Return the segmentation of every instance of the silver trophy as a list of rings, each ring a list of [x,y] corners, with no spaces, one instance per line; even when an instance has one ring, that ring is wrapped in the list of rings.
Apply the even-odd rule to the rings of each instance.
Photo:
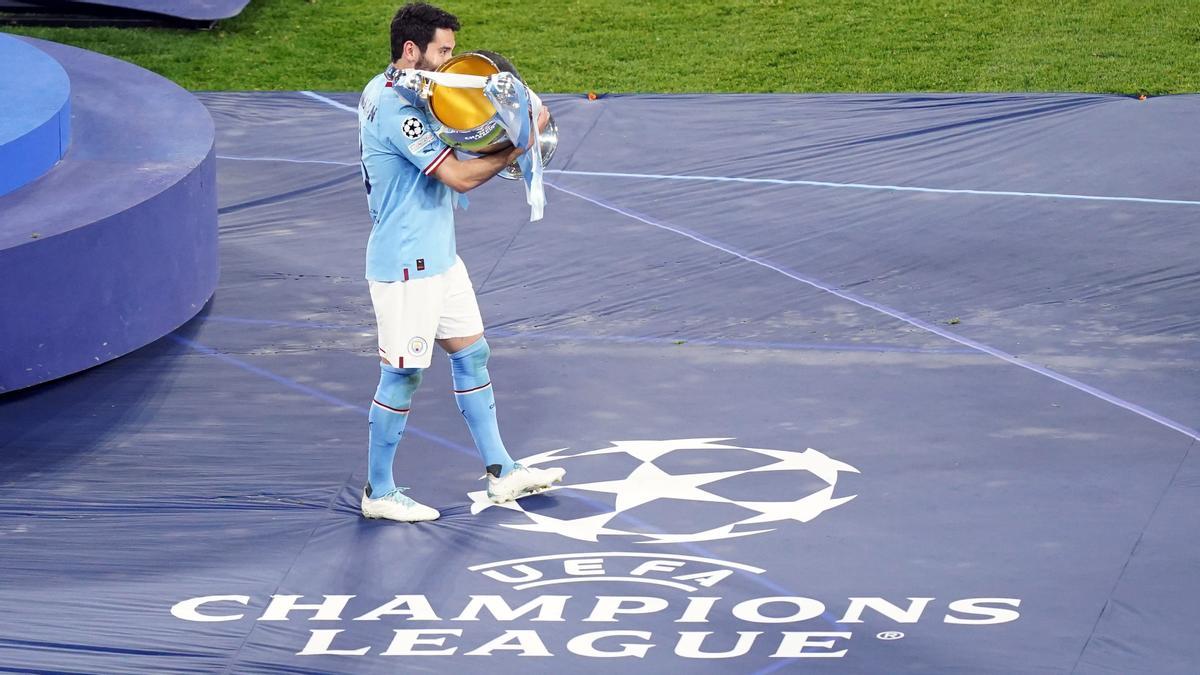
[[[483,155],[509,149],[511,145],[499,111],[482,89],[469,87],[454,87],[436,83],[427,78],[422,78],[420,93],[426,100],[430,112],[436,123],[435,133],[447,145],[466,154]],[[475,51],[462,54],[449,59],[436,72],[489,78],[504,73],[511,76],[501,76],[492,80],[495,93],[504,101],[515,101],[519,97],[515,87],[525,87],[513,65],[501,55],[486,51]],[[558,142],[558,126],[551,116],[545,129],[539,133],[539,150],[544,167],[554,155]],[[521,178],[521,171],[515,162],[500,172],[502,178],[513,180]],[[534,96],[526,87],[527,96]]]

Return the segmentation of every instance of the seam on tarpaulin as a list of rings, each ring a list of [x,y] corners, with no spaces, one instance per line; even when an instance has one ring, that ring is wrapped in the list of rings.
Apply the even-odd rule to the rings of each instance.
[[[523,221],[508,243],[504,250],[496,260],[491,269],[480,284],[478,288],[478,293],[482,293],[485,286],[495,273],[503,259],[510,250],[515,241],[520,235],[531,221]],[[575,154],[597,125],[604,112],[604,108],[601,107],[592,124],[584,133],[580,138],[576,145],[576,150],[568,157],[564,160],[564,166],[569,165]]]
[[[218,215],[226,215],[254,207],[269,205],[281,202],[319,190],[337,185],[352,178],[357,179],[362,176],[358,171],[354,173],[340,176],[315,184],[237,204],[218,208]]]
[[[1190,456],[1191,452],[1197,445],[1197,441],[1193,440],[1189,445],[1167,484],[1157,500],[1119,572],[1113,585],[1105,600],[1089,634],[1080,650],[1070,672],[1077,672],[1082,660],[1111,604],[1113,597],[1120,585],[1131,562],[1142,542],[1145,532],[1153,522],[1160,506],[1176,483],[1179,474]]]
[[[704,338],[696,338],[678,335],[667,336],[592,335],[535,331],[521,331],[489,326],[485,328],[490,337],[527,339],[540,341],[593,342],[657,345],[687,345],[707,347],[725,347],[739,349],[783,350],[794,351],[817,351],[946,355],[962,355],[981,356],[977,350],[966,348],[929,348],[882,344],[811,343]],[[375,330],[373,326],[339,325],[212,315],[207,315],[203,320],[212,322],[285,327],[314,330],[333,330],[361,332],[368,330]]]
[[[256,375],[265,376],[273,381],[305,394],[333,404],[360,412],[370,412],[365,406],[357,406],[289,379],[235,358],[200,343],[172,333],[168,336],[177,343],[208,356],[215,357]],[[280,588],[301,557],[317,531],[329,521],[330,517],[337,515],[333,507],[337,499],[349,485],[354,475],[354,469],[347,476],[331,496],[324,508],[326,520],[315,524],[301,546],[292,562],[280,578],[270,595],[274,595]],[[473,455],[477,454],[462,446],[430,433],[421,431],[411,426],[405,430],[449,448]],[[259,623],[255,621],[235,651],[229,657],[223,672],[232,673],[241,652]]]
[[[603,208],[663,230],[675,233],[743,260],[777,272],[787,277],[861,306],[884,314],[902,322],[989,355],[1065,385],[1200,441],[1200,432],[1136,404],[1047,368],[1024,360],[1001,350],[946,330],[866,298],[751,255],[683,228],[666,224],[586,195],[546,182],[548,186]]]
[[[273,597],[280,589],[303,554],[318,530],[329,521],[330,516],[335,515],[332,507],[342,491],[346,489],[353,477],[355,471],[351,470],[339,488],[334,491],[324,508],[326,520],[316,523],[304,541],[290,565],[280,576],[278,581],[268,597]],[[254,621],[235,650],[228,658],[223,673],[231,673],[236,665],[242,651],[259,624],[258,620]]]

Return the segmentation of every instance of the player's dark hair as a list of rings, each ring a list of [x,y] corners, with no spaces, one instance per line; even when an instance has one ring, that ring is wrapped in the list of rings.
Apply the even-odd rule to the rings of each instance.
[[[398,10],[392,19],[390,30],[392,62],[398,60],[403,54],[403,45],[411,40],[423,53],[432,40],[437,29],[460,30],[460,24],[455,16],[441,9],[422,2],[413,2],[405,5]]]

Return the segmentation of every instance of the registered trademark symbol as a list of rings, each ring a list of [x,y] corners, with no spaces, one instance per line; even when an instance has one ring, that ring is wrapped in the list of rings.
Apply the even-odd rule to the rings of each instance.
[[[876,635],[877,639],[882,640],[889,641],[903,639],[906,635],[902,632],[896,631],[885,631]]]

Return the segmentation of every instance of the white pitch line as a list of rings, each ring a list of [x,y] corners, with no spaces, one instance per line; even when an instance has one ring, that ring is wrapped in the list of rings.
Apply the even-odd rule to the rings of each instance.
[[[545,169],[546,173],[581,176],[631,178],[689,181],[704,181],[780,185],[826,187],[928,193],[1026,197],[1081,200],[1108,201],[1199,206],[1200,201],[1116,196],[1066,194],[1050,193],[937,188],[798,180],[762,178],[747,178],[716,176],[649,174],[614,172],[559,170]]]

